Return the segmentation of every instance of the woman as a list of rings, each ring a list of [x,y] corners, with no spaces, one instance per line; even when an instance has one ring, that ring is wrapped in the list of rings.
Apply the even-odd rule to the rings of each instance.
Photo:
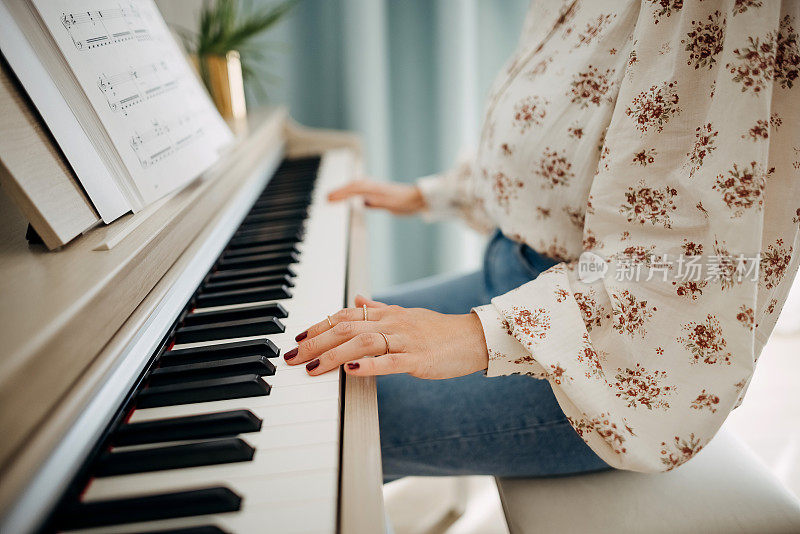
[[[422,179],[414,186],[357,181],[329,194],[332,201],[362,195],[369,206],[397,213],[459,214],[476,227],[496,230],[487,249],[483,271],[452,280],[416,282],[377,302],[359,298],[357,308],[342,310],[298,335],[298,347],[285,357],[315,376],[343,366],[348,375],[377,375],[384,471],[388,479],[406,475],[486,474],[517,476],[568,474],[612,467],[648,472],[669,470],[689,460],[708,443],[743,396],[759,354],[774,325],[797,268],[800,167],[800,55],[797,32],[800,3],[759,0],[622,0],[613,2],[536,1],[526,21],[518,50],[491,91],[476,157],[445,174]]]

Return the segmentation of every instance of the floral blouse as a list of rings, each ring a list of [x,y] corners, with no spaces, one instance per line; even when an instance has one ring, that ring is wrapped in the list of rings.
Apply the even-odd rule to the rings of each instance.
[[[690,459],[708,443],[743,397],[760,353],[776,321],[798,267],[800,225],[800,53],[797,30],[800,19],[800,2],[769,0],[670,0],[534,1],[518,48],[490,94],[476,158],[445,173],[418,182],[433,213],[458,213],[479,228],[494,229],[562,262],[524,285],[474,310],[482,322],[489,352],[488,376],[523,374],[548,380],[572,426],[597,454],[613,467],[641,471],[671,470]]]

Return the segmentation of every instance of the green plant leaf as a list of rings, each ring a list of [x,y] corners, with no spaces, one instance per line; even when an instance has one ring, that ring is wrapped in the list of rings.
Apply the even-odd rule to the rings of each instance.
[[[207,69],[202,57],[210,55],[224,55],[230,51],[235,50],[239,52],[242,64],[243,75],[247,82],[254,83],[258,92],[264,93],[263,82],[276,79],[262,68],[269,59],[264,43],[253,43],[254,38],[270,29],[288,14],[299,0],[284,0],[262,8],[255,8],[252,0],[244,3],[237,0],[204,0],[198,23],[198,33],[193,33],[183,29],[177,30],[189,53],[195,53],[200,59],[201,76],[208,87],[209,83]],[[281,49],[278,45],[268,45],[270,49]]]

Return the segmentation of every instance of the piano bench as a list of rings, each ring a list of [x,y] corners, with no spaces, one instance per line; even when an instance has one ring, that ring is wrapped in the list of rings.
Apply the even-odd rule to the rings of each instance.
[[[656,474],[645,474],[626,471],[611,471],[568,477],[528,479],[496,478],[510,534],[545,533],[612,533],[616,534],[639,533],[738,533],[779,534],[800,533],[800,501],[784,488],[746,446],[729,433],[722,431],[695,459],[671,472]]]

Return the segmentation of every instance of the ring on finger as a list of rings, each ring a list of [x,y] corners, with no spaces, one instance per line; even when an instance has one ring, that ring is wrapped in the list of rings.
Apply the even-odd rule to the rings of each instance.
[[[366,321],[368,320],[368,311],[367,306],[365,303],[363,306],[363,320]]]
[[[332,322],[331,317],[330,315],[327,315],[327,321],[330,327],[333,328],[333,326],[334,326]]]
[[[385,343],[385,350],[384,355],[389,353],[390,352],[388,339],[386,335],[384,333],[380,332],[378,332],[383,338],[383,339]]]

